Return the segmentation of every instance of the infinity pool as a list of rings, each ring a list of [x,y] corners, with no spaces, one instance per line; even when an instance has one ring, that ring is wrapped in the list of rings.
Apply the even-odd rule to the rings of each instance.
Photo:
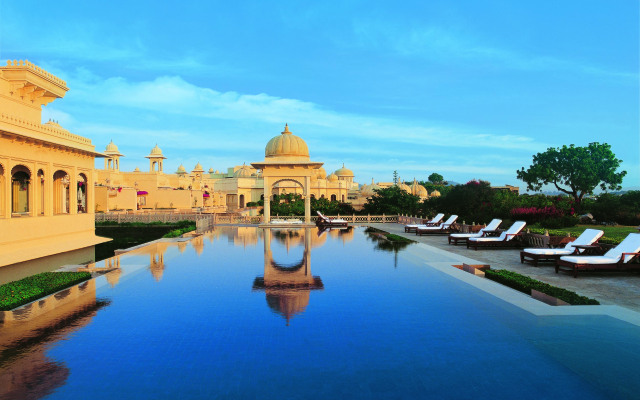
[[[536,316],[429,265],[431,256],[427,247],[418,243],[401,249],[385,246],[361,228],[323,232],[316,229],[266,230],[250,227],[222,227],[190,241],[157,243],[105,262],[120,268],[65,296],[78,296],[66,305],[32,320],[0,324],[0,398],[15,399],[378,399],[590,399],[639,398],[640,328],[607,316]]]

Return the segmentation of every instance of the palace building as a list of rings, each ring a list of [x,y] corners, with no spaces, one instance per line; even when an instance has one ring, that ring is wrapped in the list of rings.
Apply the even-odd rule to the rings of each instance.
[[[94,235],[94,159],[103,155],[97,152],[89,139],[72,133],[53,121],[42,124],[42,107],[64,96],[68,89],[64,81],[27,61],[9,61],[6,66],[0,68],[0,266],[5,270],[13,268],[17,271],[27,264],[31,266],[32,273],[39,272],[39,268],[46,269],[53,263],[76,263],[92,261],[94,257],[93,245],[109,240]]]

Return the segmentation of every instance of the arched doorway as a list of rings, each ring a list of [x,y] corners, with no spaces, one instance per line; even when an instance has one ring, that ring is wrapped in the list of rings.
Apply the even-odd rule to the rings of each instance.
[[[334,194],[332,194],[330,200],[332,201],[336,201],[337,199],[336,195]]]
[[[239,197],[239,208],[244,208],[245,204],[245,198],[244,194],[241,194]]]
[[[17,165],[11,170],[12,188],[12,214],[28,214],[30,211],[29,206],[29,202],[31,179],[31,173],[29,169],[22,165]]]
[[[54,172],[53,179],[53,214],[68,214],[70,211],[70,178],[68,173],[62,170]]]

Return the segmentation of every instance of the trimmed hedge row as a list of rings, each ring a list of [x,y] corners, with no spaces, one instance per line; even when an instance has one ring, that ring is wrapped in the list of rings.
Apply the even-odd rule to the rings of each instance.
[[[557,298],[573,305],[597,305],[601,304],[597,300],[586,297],[565,289],[556,287],[517,273],[512,271],[504,270],[495,270],[489,269],[484,271],[487,278],[527,294],[531,295],[531,288],[538,291]]]
[[[131,227],[159,226],[174,226],[177,228],[182,228],[194,225],[194,221],[186,220],[182,220],[175,222],[164,222],[160,221],[148,222],[125,222],[119,223],[116,221],[105,221],[95,222],[95,226],[108,226]]]
[[[26,304],[43,297],[92,278],[90,272],[44,272],[16,281],[5,284],[0,287],[0,311],[7,311],[22,305]]]
[[[190,225],[183,228],[172,230],[163,236],[163,238],[173,238],[178,237],[185,233],[192,231],[196,229],[196,225]]]

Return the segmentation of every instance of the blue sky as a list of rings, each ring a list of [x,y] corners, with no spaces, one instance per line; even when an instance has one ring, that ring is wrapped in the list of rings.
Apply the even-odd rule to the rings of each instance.
[[[514,171],[530,164],[534,153],[565,144],[585,145],[593,141],[610,143],[627,173],[623,186],[640,188],[639,79],[639,6],[636,0],[596,1],[407,1],[398,3],[370,1],[332,2],[175,2],[168,3],[139,1],[81,2],[59,1],[45,6],[41,1],[0,1],[0,59],[27,59],[65,79],[70,89],[65,97],[44,108],[43,117],[56,119],[68,130],[89,137],[100,151],[112,138],[125,156],[120,169],[149,168],[145,156],[157,142],[166,156],[165,170],[174,171],[182,162],[189,171],[198,162],[218,170],[263,159],[266,142],[281,131],[285,123],[308,143],[313,160],[323,161],[328,172],[345,165],[353,170],[358,182],[390,181],[395,169],[404,180],[425,179],[433,171],[460,183],[477,177],[497,184],[522,185]]]

